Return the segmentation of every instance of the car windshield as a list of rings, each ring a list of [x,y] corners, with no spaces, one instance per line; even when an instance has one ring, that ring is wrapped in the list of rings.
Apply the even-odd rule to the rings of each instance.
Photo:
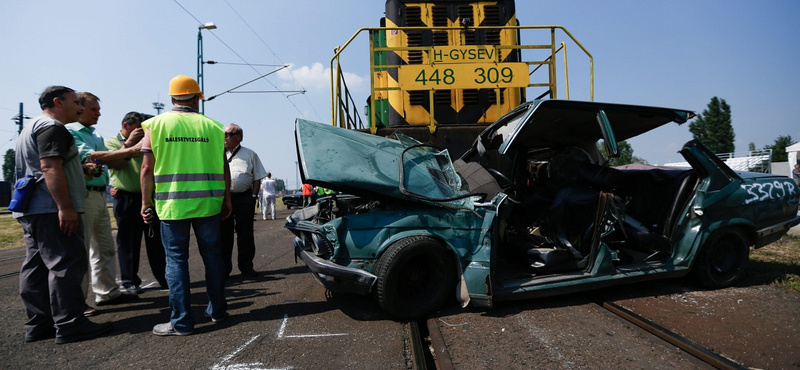
[[[500,119],[496,124],[487,141],[482,143],[486,149],[496,149],[514,133],[520,125],[524,122],[530,111],[533,105],[529,104],[525,104],[508,113],[506,116],[500,118]]]

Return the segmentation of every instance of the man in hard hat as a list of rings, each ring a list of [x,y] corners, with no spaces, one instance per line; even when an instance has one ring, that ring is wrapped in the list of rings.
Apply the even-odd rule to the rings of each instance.
[[[222,124],[199,113],[199,101],[204,99],[196,80],[179,74],[170,81],[168,90],[175,108],[141,123],[146,132],[142,143],[143,161],[141,172],[142,205],[141,214],[147,224],[153,223],[156,213],[161,221],[161,232],[167,260],[166,273],[171,311],[170,322],[156,325],[153,329],[154,334],[163,336],[174,335],[188,335],[193,332],[195,323],[191,307],[188,256],[190,228],[194,230],[199,251],[204,262],[207,293],[209,300],[205,313],[214,323],[222,322],[228,315],[224,291],[225,266],[221,254],[221,221],[231,214],[230,175],[226,160],[224,141],[225,137]]]
[[[112,330],[112,323],[97,324],[90,321],[83,314],[85,304],[81,284],[88,268],[88,258],[85,250],[83,228],[80,214],[84,213],[84,200],[86,192],[84,181],[85,170],[90,169],[92,165],[82,168],[78,148],[62,122],[75,122],[83,111],[78,97],[73,89],[62,86],[50,86],[40,95],[39,102],[42,109],[42,115],[35,117],[20,133],[16,146],[16,171],[18,177],[32,176],[38,180],[32,189],[33,195],[25,209],[12,213],[23,229],[27,255],[20,272],[20,294],[28,319],[25,324],[25,342],[31,342],[55,338],[56,343],[60,344],[95,338]]]

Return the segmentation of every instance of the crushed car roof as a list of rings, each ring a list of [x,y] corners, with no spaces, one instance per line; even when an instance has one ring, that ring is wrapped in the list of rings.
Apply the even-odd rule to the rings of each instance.
[[[668,108],[566,100],[538,100],[523,104],[507,115],[491,125],[481,134],[483,145],[498,147],[503,154],[520,144],[529,147],[551,147],[593,144],[604,137],[601,127],[601,115],[605,115],[612,131],[613,137],[616,141],[623,141],[671,122],[682,124],[695,115],[692,111]],[[508,121],[518,113],[524,114],[523,124]],[[513,127],[507,127],[510,123]]]

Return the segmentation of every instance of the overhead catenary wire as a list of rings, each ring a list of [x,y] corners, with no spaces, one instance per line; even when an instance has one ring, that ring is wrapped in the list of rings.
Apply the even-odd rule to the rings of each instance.
[[[263,39],[236,10],[227,0],[225,0],[226,3],[231,9],[242,21],[256,36],[264,45],[281,63],[286,64],[271,48]],[[307,102],[318,119],[322,119],[318,113],[311,102],[305,94],[305,87],[298,81],[295,79],[294,75],[290,73],[292,80],[304,91],[302,94],[304,95]],[[283,95],[288,98],[293,95],[297,95],[297,93],[293,93],[295,94]]]
[[[213,32],[209,29],[209,33],[213,36],[219,41],[247,65],[252,69],[261,75],[261,72],[257,69],[218,36]],[[203,25],[203,23],[176,0],[173,0],[177,5],[196,21],[197,21],[199,25]],[[301,117],[306,118],[303,113],[291,99],[287,99],[289,102],[295,109]],[[268,80],[264,80],[268,83],[278,91],[280,90],[277,86]],[[264,76],[260,76],[254,80],[262,78]],[[286,94],[283,96],[288,98]],[[313,104],[312,109],[313,111]]]
[[[233,88],[227,90],[219,94],[214,95],[208,98],[207,101],[213,100],[215,98],[221,95],[232,92],[234,90],[246,85],[263,78],[279,71],[288,67],[288,65],[287,65],[282,66],[282,67],[268,73],[262,75],[256,78],[239,85]],[[277,91],[275,92],[279,92],[281,91]]]
[[[303,94],[307,91],[303,90],[291,90],[271,91],[264,91],[254,90],[252,91],[231,91],[228,93],[238,93],[242,94],[247,93],[279,93],[281,92],[286,93],[290,92],[295,94]]]
[[[236,65],[240,65],[257,66],[278,67],[283,66],[283,64],[254,64],[238,63],[228,62],[208,61],[203,61],[203,63],[208,64],[215,64]]]

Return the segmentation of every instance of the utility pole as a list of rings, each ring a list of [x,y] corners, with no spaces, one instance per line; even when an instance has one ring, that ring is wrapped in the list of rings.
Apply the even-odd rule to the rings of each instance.
[[[204,90],[203,55],[202,29],[212,30],[217,28],[213,22],[208,22],[198,27],[197,50],[197,80],[202,94]],[[201,114],[204,114],[204,104],[206,100],[205,99],[201,101],[201,108],[200,110]]]
[[[30,117],[25,116],[23,112],[23,104],[21,101],[19,104],[19,111],[18,115],[15,116],[11,119],[15,121],[18,126],[18,135],[22,131],[24,124],[24,120],[26,119],[30,119]]]
[[[157,115],[160,115],[161,110],[164,109],[164,104],[159,102],[153,102],[153,108],[157,111]]]

